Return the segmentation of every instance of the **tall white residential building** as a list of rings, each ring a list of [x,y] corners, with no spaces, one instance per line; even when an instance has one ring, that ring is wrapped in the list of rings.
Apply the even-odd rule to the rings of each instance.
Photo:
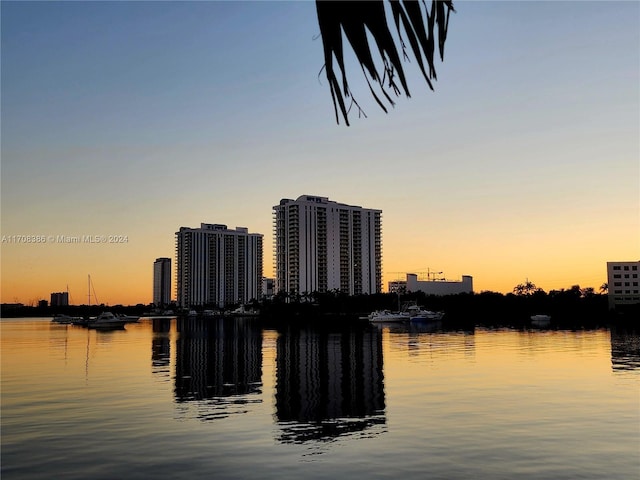
[[[288,293],[323,292],[338,290],[351,295],[382,292],[381,210],[370,209],[338,203],[325,197],[303,195],[294,200],[284,199],[272,209],[274,214],[276,291],[284,291]]]
[[[263,250],[263,234],[249,233],[247,228],[238,227],[234,230],[228,229],[226,225],[201,223],[200,228],[181,227],[176,233],[177,285],[177,298],[179,306],[186,307],[212,305],[223,307],[230,304],[245,303],[260,299],[262,294]]]
[[[615,262],[607,262],[608,294],[608,299],[609,309],[624,305],[636,304],[640,303],[640,288],[639,284],[640,280],[640,261],[619,261]]]
[[[165,306],[169,304],[171,299],[171,258],[157,258],[154,263],[153,272],[153,304],[157,306]]]

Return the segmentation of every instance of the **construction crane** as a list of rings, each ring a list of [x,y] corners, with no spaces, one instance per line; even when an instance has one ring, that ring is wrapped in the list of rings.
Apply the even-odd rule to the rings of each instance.
[[[428,268],[427,271],[427,280],[430,281],[435,281],[439,280],[444,281],[444,277],[438,278],[436,278],[436,275],[443,275],[443,272],[441,271],[438,272],[432,271]]]

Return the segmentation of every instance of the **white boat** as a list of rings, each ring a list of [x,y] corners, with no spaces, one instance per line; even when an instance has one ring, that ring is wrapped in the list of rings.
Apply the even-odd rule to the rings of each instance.
[[[116,317],[122,320],[123,320],[127,323],[133,323],[138,322],[140,317],[138,316],[127,315],[121,314],[117,314]]]
[[[80,326],[88,326],[90,319],[88,318],[80,317],[76,317],[72,322],[73,325]]]
[[[543,314],[538,314],[530,316],[532,326],[542,327],[547,326],[550,324],[551,317],[549,315]]]
[[[259,312],[249,308],[248,310],[245,306],[246,305],[241,304],[240,306],[233,310],[227,313],[230,315],[237,316],[255,316],[259,314]]]
[[[429,322],[436,322],[442,320],[444,313],[442,312],[438,312],[427,310],[418,310],[410,316],[410,321],[415,322],[420,322],[424,323]]]
[[[94,319],[90,319],[87,325],[90,328],[109,328],[113,329],[118,328],[123,328],[127,321],[120,318],[116,316],[110,312],[104,312]]]
[[[389,323],[404,322],[409,320],[410,316],[408,312],[392,312],[388,310],[379,310],[371,313],[368,317],[369,321],[373,323]]]
[[[423,323],[437,321],[441,320],[445,314],[442,312],[438,312],[427,310],[421,308],[416,305],[410,305],[402,312],[408,314],[409,320],[413,322],[421,322]]]

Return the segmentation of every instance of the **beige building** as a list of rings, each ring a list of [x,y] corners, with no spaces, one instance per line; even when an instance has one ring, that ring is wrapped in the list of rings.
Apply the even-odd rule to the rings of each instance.
[[[228,229],[226,225],[201,223],[200,228],[181,227],[176,234],[176,258],[177,268],[176,283],[178,304],[182,307],[209,305],[225,306],[230,304],[245,303],[262,298],[263,260],[263,234],[249,233],[247,228],[238,227],[234,230]]]
[[[382,291],[381,211],[338,203],[325,197],[302,195],[295,200],[283,199],[274,208],[276,291],[296,294],[337,290],[350,295],[377,293]]]
[[[618,306],[635,304],[640,303],[640,288],[639,284],[640,280],[640,261],[617,261],[612,262],[607,262],[608,295],[609,309],[613,309]]]
[[[425,279],[427,280],[418,280],[418,274],[406,273],[406,281],[400,281],[398,280],[389,282],[389,292],[400,293],[421,291],[428,295],[452,295],[462,293],[473,293],[473,278],[467,275],[463,275],[460,281]]]

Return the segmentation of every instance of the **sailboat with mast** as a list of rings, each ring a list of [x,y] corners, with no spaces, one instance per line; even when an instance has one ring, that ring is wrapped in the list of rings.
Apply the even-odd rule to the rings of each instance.
[[[100,329],[123,329],[127,321],[118,317],[111,312],[102,312],[95,318],[89,320],[87,325],[89,328]],[[89,288],[89,305],[90,307],[91,295],[92,290],[97,305],[97,299],[90,275],[88,276]]]
[[[76,321],[80,318],[71,316],[67,314],[61,313],[53,315],[52,322],[60,324],[71,324]],[[66,291],[66,296],[67,300],[66,305],[69,305],[68,301],[69,297],[70,299],[69,288],[67,284]],[[52,303],[53,306],[53,300]]]
[[[103,312],[94,318],[89,317],[90,313],[92,292],[93,292],[93,298],[98,302],[94,287],[93,286],[90,275],[88,275],[88,313],[86,318],[74,323],[75,324],[86,326],[89,328],[100,329],[123,329],[127,321],[116,316],[111,312]]]
[[[92,287],[91,278],[90,274],[88,274],[88,303],[87,311],[84,318],[79,318],[72,322],[74,325],[87,326],[92,318],[90,317],[91,311],[91,291]],[[95,298],[95,291],[94,296]]]

